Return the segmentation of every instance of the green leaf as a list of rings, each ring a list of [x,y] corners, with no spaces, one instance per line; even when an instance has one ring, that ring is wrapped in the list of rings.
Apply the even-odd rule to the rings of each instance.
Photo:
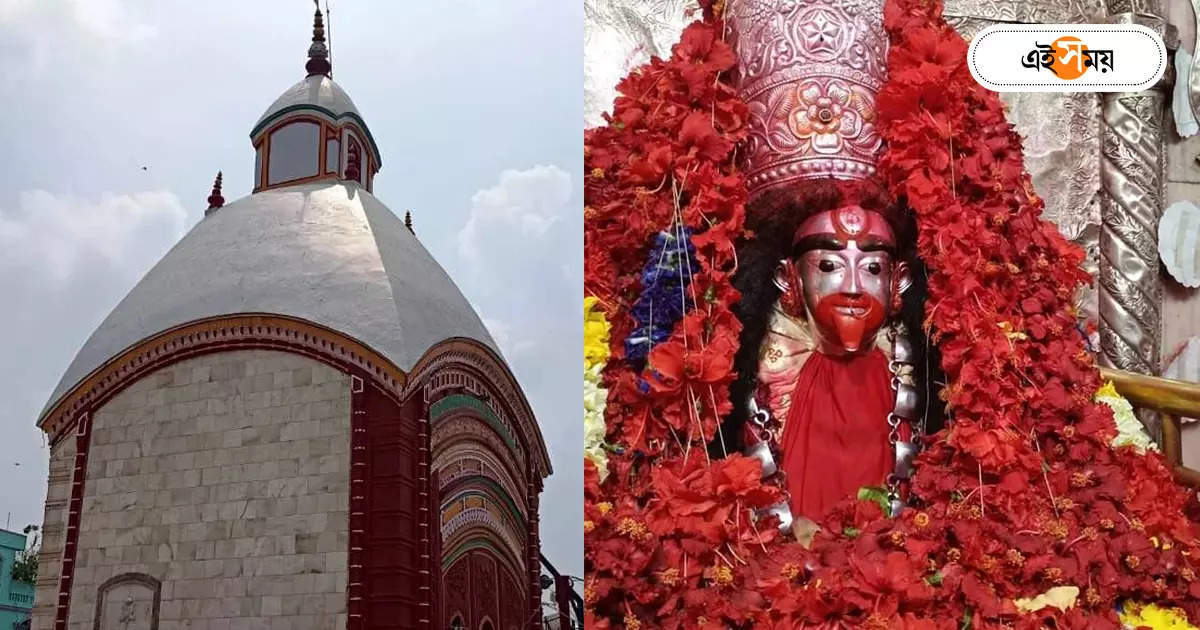
[[[972,627],[973,613],[972,609],[969,607],[964,610],[964,614],[961,623],[960,630],[971,630]]]
[[[942,584],[943,578],[942,574],[938,571],[933,574],[925,578],[925,581],[932,586],[939,586]]]
[[[38,570],[38,548],[30,549],[19,551],[16,556],[11,568],[11,576],[13,580],[32,584],[36,582]]]
[[[872,486],[865,486],[858,489],[857,499],[863,501],[872,501],[879,504],[885,515],[890,517],[891,506],[887,489],[882,487]]]
[[[860,534],[860,530],[856,528],[852,527],[845,527],[843,531],[843,535],[850,539],[856,538]]]

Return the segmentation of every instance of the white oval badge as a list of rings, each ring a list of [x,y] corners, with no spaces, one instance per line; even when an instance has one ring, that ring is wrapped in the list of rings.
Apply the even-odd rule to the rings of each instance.
[[[1145,26],[1126,24],[1027,25],[1002,24],[987,27],[973,39],[968,50],[968,65],[973,76],[983,87],[1000,92],[1134,92],[1149,88],[1160,80],[1167,66],[1168,58],[1163,41],[1155,32]]]

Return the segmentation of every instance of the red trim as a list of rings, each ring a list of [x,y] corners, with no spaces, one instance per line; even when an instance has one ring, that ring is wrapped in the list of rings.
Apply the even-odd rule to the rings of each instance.
[[[528,543],[528,550],[529,554],[527,563],[528,577],[528,604],[531,615],[529,623],[530,630],[543,630],[543,617],[540,602],[541,595],[540,574],[539,498],[542,487],[542,480],[531,465],[526,474],[529,494]]]
[[[336,177],[340,177],[343,152],[341,131],[338,127],[330,125],[326,125],[325,132],[322,172],[327,175],[332,175]],[[332,171],[328,169],[328,144],[330,140],[338,142],[338,154],[335,167]]]
[[[440,535],[440,504],[435,503],[436,487],[431,484],[432,477],[431,432],[427,409],[422,409],[418,423],[418,499],[419,505],[418,530],[420,561],[420,584],[419,588],[421,612],[419,627],[428,630],[436,619],[433,605],[435,600],[433,576],[433,538]]]
[[[429,546],[429,576],[431,588],[438,595],[434,600],[433,611],[433,618],[437,624],[443,618],[445,602],[443,601],[442,576],[441,566],[442,552],[440,507],[439,474],[437,470],[433,470],[430,475],[429,486],[431,490],[428,497],[428,504],[430,511],[432,529]]]
[[[355,374],[351,402],[352,416],[350,518],[348,596],[348,630],[375,630],[418,627],[431,629],[434,598],[429,568],[429,533],[431,513],[427,496],[422,496],[428,490],[428,424],[418,420],[423,414],[419,399],[413,398],[399,405],[374,383]]]
[[[248,348],[278,349],[314,357],[348,372],[357,367],[383,385],[394,399],[399,400],[408,375],[384,357],[360,342],[323,326],[295,318],[273,315],[236,315],[198,321],[159,333],[117,356],[95,371],[64,395],[39,422],[39,427],[50,435],[52,443],[59,440],[81,410],[99,405],[142,375],[184,357],[210,352]]]
[[[350,498],[349,515],[348,584],[347,588],[348,612],[347,630],[365,630],[366,598],[367,589],[364,584],[364,551],[366,543],[366,518],[368,485],[366,472],[367,462],[366,444],[367,422],[367,398],[365,390],[365,380],[359,375],[352,373],[351,402]]]
[[[58,630],[67,630],[69,608],[78,544],[82,507],[83,492],[87,474],[87,457],[90,446],[91,430],[91,417],[89,411],[83,411],[77,418],[75,424],[77,428],[75,432],[76,445],[75,464],[72,475],[71,497],[68,504],[67,528],[63,550],[54,628]]]
[[[359,183],[369,192],[373,192],[373,177],[379,171],[371,153],[362,149],[364,145],[360,138],[368,137],[362,128],[351,120],[338,125],[322,118],[306,114],[299,114],[278,120],[257,135],[258,141],[253,144],[256,150],[262,145],[263,155],[260,168],[255,180],[252,192],[256,193],[264,190],[321,180],[331,177],[340,178],[345,170],[347,146],[345,139],[347,132],[352,133],[360,148],[360,155],[363,155]],[[302,121],[312,122],[320,125],[321,142],[318,151],[318,174],[270,184],[267,182],[270,159],[270,139],[272,134],[285,125]],[[336,171],[326,170],[326,144],[329,137],[335,137],[339,142],[338,167]]]

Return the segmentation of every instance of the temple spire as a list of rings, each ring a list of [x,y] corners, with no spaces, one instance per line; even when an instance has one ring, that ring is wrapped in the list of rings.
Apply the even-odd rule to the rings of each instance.
[[[323,19],[317,0],[313,0],[316,7],[314,19],[312,43],[308,51],[308,61],[305,67],[308,72],[307,76],[330,75],[332,68],[328,56]]]
[[[205,212],[205,217],[223,206],[225,201],[221,193],[222,183],[222,172],[218,170],[210,195],[207,199],[209,205]]]

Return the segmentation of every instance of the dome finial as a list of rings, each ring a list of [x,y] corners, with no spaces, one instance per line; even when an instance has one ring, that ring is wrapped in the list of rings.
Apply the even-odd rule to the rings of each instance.
[[[308,51],[308,61],[305,67],[309,76],[324,75],[328,76],[331,72],[331,64],[328,57],[328,51],[325,41],[325,31],[322,14],[319,7],[318,0],[314,0],[315,10],[312,43]]]
[[[210,196],[207,199],[209,206],[205,213],[205,217],[223,206],[225,201],[221,193],[222,183],[222,172],[218,170]]]

